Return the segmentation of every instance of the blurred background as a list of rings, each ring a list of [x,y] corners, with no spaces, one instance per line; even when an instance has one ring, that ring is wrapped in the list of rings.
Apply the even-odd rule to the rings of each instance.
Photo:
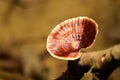
[[[49,54],[46,49],[46,39],[49,34],[54,27],[61,22],[67,19],[82,16],[87,16],[92,18],[98,23],[99,27],[99,33],[96,40],[95,44],[89,49],[86,50],[89,51],[94,51],[108,48],[109,47],[120,43],[120,0],[68,0],[0,0],[0,80],[53,80],[62,74],[66,69],[67,61],[60,60],[56,59],[49,55]],[[109,80],[120,80],[120,70],[118,67],[112,74],[109,78]],[[84,78],[81,80],[90,80],[91,78],[91,74],[87,73],[89,74],[85,74]]]

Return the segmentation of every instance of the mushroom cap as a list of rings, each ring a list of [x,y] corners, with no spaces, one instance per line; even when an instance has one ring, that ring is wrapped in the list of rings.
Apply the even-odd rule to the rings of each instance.
[[[47,49],[50,54],[54,57],[59,59],[68,60],[74,60],[79,58],[81,54],[80,51],[81,48],[87,48],[91,46],[94,42],[97,34],[98,32],[98,26],[96,22],[90,18],[86,17],[76,17],[78,18],[74,18],[66,20],[56,26],[49,35],[47,39]]]

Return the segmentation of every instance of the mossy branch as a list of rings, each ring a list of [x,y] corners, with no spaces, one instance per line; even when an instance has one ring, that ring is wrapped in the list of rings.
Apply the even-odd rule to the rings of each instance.
[[[93,80],[107,80],[107,79],[110,75],[116,68],[120,66],[120,44],[118,45],[116,45],[107,49],[98,51],[90,52],[86,53],[84,52],[80,58],[80,59],[73,61],[68,61],[68,63],[67,70],[58,78],[55,80],[79,80],[83,77],[84,73],[88,72],[90,70],[93,75]]]

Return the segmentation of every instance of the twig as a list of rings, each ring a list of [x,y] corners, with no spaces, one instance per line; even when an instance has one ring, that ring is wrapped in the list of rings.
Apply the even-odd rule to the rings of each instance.
[[[107,79],[109,76],[113,71],[114,70],[118,67],[120,66],[120,44],[115,46],[114,46],[105,50],[97,51],[93,52],[83,53],[81,57],[80,56],[80,60],[70,61],[68,61],[68,66],[66,71],[58,78],[55,80],[80,80],[87,71],[91,70],[91,72],[93,75],[93,80],[107,80]]]

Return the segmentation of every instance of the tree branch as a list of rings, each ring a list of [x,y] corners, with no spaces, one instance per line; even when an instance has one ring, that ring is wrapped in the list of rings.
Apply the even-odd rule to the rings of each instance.
[[[116,68],[120,66],[120,44],[115,46],[114,46],[104,50],[92,52],[84,53],[82,53],[82,55],[79,60],[72,61],[68,61],[68,63],[67,70],[58,78],[55,80],[79,80],[83,77],[84,73],[88,72],[90,70],[93,75],[93,80],[107,80],[107,79],[110,75]]]

